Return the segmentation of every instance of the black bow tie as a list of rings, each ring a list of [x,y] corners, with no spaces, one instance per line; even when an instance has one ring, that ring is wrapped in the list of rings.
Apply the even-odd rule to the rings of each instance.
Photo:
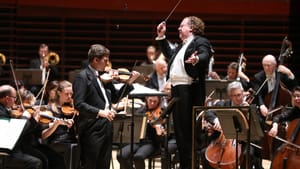
[[[106,72],[104,71],[98,71],[98,75],[100,76]]]

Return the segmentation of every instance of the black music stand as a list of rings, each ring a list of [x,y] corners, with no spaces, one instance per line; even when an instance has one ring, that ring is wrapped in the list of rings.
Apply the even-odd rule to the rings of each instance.
[[[22,79],[24,83],[24,84],[29,85],[42,85],[41,78],[42,80],[42,70],[38,69],[17,69],[15,70],[16,78],[18,79]]]
[[[134,88],[135,89],[128,94],[128,98],[132,99],[132,107],[134,107],[134,98],[143,98],[147,96],[167,96],[167,94],[165,93],[163,93],[154,89],[148,88],[139,84],[135,84],[137,83],[133,84]],[[131,140],[130,144],[131,158],[130,157],[131,166],[133,166],[133,152],[134,134],[134,117],[135,119],[134,109],[132,109],[131,124]]]
[[[246,169],[250,169],[249,159],[250,143],[251,140],[260,140],[263,136],[263,132],[259,123],[259,120],[256,114],[256,107],[253,105],[250,106],[225,107],[194,107],[193,110],[194,117],[193,120],[193,154],[192,158],[193,164],[191,164],[195,166],[195,133],[195,128],[196,120],[198,120],[200,115],[204,113],[209,110],[215,112],[219,120],[222,127],[223,132],[226,138],[231,139],[236,139],[239,141],[245,141],[247,147],[246,165]],[[239,131],[237,131],[237,123],[239,126]]]
[[[223,80],[210,80],[206,79],[205,84],[206,82],[206,96],[207,96],[213,91],[215,91],[215,94],[210,97],[215,100],[217,99],[221,100],[224,99],[228,99],[227,92],[227,88],[228,84],[232,82],[233,81]]]

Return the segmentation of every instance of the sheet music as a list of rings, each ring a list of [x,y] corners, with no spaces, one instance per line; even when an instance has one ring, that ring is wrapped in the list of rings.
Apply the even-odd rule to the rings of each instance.
[[[133,85],[134,89],[128,94],[131,96],[142,96],[140,97],[147,96],[164,96],[168,95],[164,93],[156,90],[154,89],[149,88],[137,83],[134,83]],[[116,89],[120,89],[124,84],[122,83],[118,83],[120,84],[114,84],[114,85]]]
[[[11,118],[13,119],[0,119],[0,148],[12,150],[14,147],[19,138],[22,132],[27,120],[25,119],[15,119]]]

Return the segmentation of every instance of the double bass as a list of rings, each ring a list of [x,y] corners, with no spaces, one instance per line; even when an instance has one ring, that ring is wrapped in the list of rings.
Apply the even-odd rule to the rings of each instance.
[[[268,113],[265,119],[265,123],[266,129],[267,131],[270,127],[269,124],[272,124],[272,120],[273,116],[279,113],[280,111],[275,112],[273,110],[277,107],[275,106],[289,105],[291,102],[291,93],[281,81],[281,74],[277,72],[276,80],[275,82],[273,91],[269,93],[265,96],[264,101],[265,105],[269,105],[268,110],[269,108],[269,112],[273,112],[274,113]],[[267,134],[265,134],[265,138],[263,141],[262,146],[263,150],[262,153],[262,157],[268,159],[272,159],[274,153],[277,147],[278,148],[279,147],[281,143],[277,140],[275,140]],[[278,58],[278,62],[279,66],[284,64],[284,59],[288,57],[292,54],[292,46],[290,40],[289,42],[286,36],[283,40],[279,57]],[[279,134],[277,134],[281,137],[285,137],[286,134],[284,125],[281,124],[279,130]]]
[[[300,134],[299,136],[300,128],[300,119],[295,119],[289,123],[289,126],[287,132],[287,139],[288,141],[279,148],[278,149],[272,160],[272,162],[271,169],[294,169],[298,167],[296,166],[300,166]]]

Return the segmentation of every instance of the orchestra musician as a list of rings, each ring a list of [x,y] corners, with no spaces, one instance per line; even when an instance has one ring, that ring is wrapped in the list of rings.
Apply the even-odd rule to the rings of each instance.
[[[163,91],[166,85],[166,80],[167,66],[167,62],[163,59],[157,59],[155,62],[154,67],[154,71],[149,75],[149,79],[146,83],[145,86],[151,88],[155,89],[159,91]],[[165,98],[161,98],[163,99],[162,108],[166,108],[167,104],[167,100]]]
[[[248,102],[245,101],[244,96],[244,90],[242,85],[241,82],[237,81],[232,81],[234,82],[229,83],[227,87],[227,94],[229,98],[229,100],[221,100],[215,103],[215,106],[225,107],[238,106],[249,106]],[[255,149],[252,147],[250,147],[250,154],[251,162],[250,166],[252,169],[252,165],[255,169],[262,169],[262,160],[260,155],[258,155],[260,150]],[[219,129],[219,123],[217,119],[214,119],[213,123],[217,125],[213,127]],[[244,151],[244,155],[246,155],[246,151]],[[247,165],[244,163],[242,163],[242,165]],[[245,166],[241,167],[244,168]],[[242,161],[245,162],[245,160]]]
[[[42,133],[44,129],[48,127],[44,124],[42,119],[41,114],[44,114],[45,108],[46,107],[34,106],[35,100],[35,98],[33,94],[28,90],[24,90],[24,92],[20,93],[21,99],[20,104],[23,104],[25,109],[24,114],[29,112],[34,119],[38,122],[34,129],[23,139],[23,142],[22,147],[23,151],[38,158],[42,160],[43,164],[43,169],[65,169],[65,165],[63,156],[47,145],[46,144],[42,144],[40,141],[42,137]],[[46,113],[49,114],[51,113]]]
[[[161,111],[161,98],[158,96],[149,96],[145,98],[146,105],[138,110],[137,110],[136,114],[146,115],[147,117],[147,124],[145,138],[141,139],[139,143],[135,143],[133,146],[133,163],[134,163],[135,169],[145,169],[145,164],[144,160],[148,157],[157,153],[160,152],[161,137],[164,133],[165,132],[161,125],[151,125],[151,121],[156,119],[160,117]],[[117,158],[120,164],[120,168],[123,169],[132,169],[134,168],[131,164],[130,160],[131,156],[131,145],[129,144],[121,149],[117,154]]]
[[[264,56],[262,60],[262,64],[263,70],[255,74],[252,83],[253,88],[256,92],[259,88],[260,90],[256,95],[256,97],[254,101],[259,108],[260,116],[260,122],[263,130],[268,130],[268,126],[265,122],[266,119],[272,120],[269,116],[274,114],[268,114],[271,110],[279,106],[286,106],[284,102],[290,102],[290,95],[288,90],[290,90],[297,85],[296,79],[292,71],[285,66],[281,64],[277,66],[276,58],[272,55],[268,54],[268,55]],[[263,149],[262,154],[263,158],[272,158],[272,156],[275,151],[277,146],[281,143],[277,140],[271,139],[267,134],[265,139],[263,139],[262,145]],[[275,88],[277,82],[278,84],[277,94]],[[284,132],[281,134],[284,135]],[[280,130],[284,131],[284,129]],[[280,79],[277,78],[280,77]]]
[[[166,31],[166,22],[160,23],[157,27],[157,35],[156,39],[160,46],[165,57],[169,60],[167,76],[168,80],[170,77],[171,89],[171,93],[172,97],[178,97],[179,99],[174,106],[173,117],[176,140],[179,152],[180,164],[181,169],[191,169],[192,159],[192,107],[197,105],[199,106],[204,105],[205,97],[205,77],[211,52],[211,46],[209,41],[204,36],[204,23],[200,18],[193,16],[188,16],[183,19],[178,29],[180,39],[182,40],[182,44],[173,49],[171,48],[165,35]]]
[[[147,56],[146,60],[141,63],[140,66],[147,66],[151,65],[149,66],[153,65],[157,57],[157,54],[156,47],[152,45],[149,45],[146,50],[146,56]]]
[[[49,61],[49,55],[48,57],[49,52],[49,48],[47,44],[41,43],[43,44],[40,44],[38,52],[39,57],[34,59],[30,60],[30,68],[33,69],[38,69],[42,70],[42,75],[41,84],[44,84],[45,80],[46,82],[47,73],[48,69],[50,69],[50,73],[49,76],[48,81],[51,81],[59,79],[59,74],[58,70],[54,64],[50,64]],[[30,90],[36,95],[39,91],[41,89],[41,85],[37,86],[32,86]]]
[[[239,66],[237,62],[231,62],[227,67],[227,75],[223,78],[220,77],[217,72],[213,71],[208,73],[208,77],[211,77],[213,79],[222,80],[220,79],[225,80],[233,81],[237,80],[238,77],[240,77],[240,80],[239,80],[242,84],[244,89],[247,90],[250,86],[250,80],[247,75],[243,72],[238,72],[238,66]]]
[[[262,85],[266,78],[267,80],[267,84],[263,86],[261,91],[258,93],[257,98],[257,105],[259,106],[260,112],[263,117],[266,117],[268,113],[268,107],[267,103],[264,103],[265,96],[269,93],[273,91],[275,82],[277,77],[280,73],[281,77],[280,82],[284,84],[286,88],[290,90],[294,87],[296,86],[297,82],[295,77],[293,73],[286,66],[282,65],[277,66],[277,62],[274,56],[272,55],[266,55],[262,60],[263,71],[258,72],[254,75],[254,79],[251,85],[255,88],[253,89],[256,90]]]
[[[102,45],[98,44],[95,44],[90,46],[88,53],[89,64],[87,68],[83,69],[76,77],[73,82],[73,96],[75,109],[79,111],[78,124],[78,133],[81,150],[81,161],[84,169],[109,169],[112,150],[112,120],[114,119],[115,113],[111,108],[111,104],[120,101],[118,100],[129,93],[129,91],[133,89],[132,83],[138,78],[139,74],[138,72],[132,71],[129,79],[123,87],[119,91],[113,86],[112,81],[104,84],[99,77],[104,70],[109,59],[110,51]]]
[[[48,104],[51,114],[55,121],[48,123],[48,127],[42,131],[42,139],[56,151],[62,154],[64,154],[66,166],[70,165],[68,162],[71,160],[69,159],[71,155],[73,156],[73,166],[78,166],[79,158],[79,151],[75,152],[75,151],[71,150],[77,143],[76,133],[75,128],[75,119],[77,116],[77,111],[74,109],[72,97],[73,92],[72,89],[72,84],[68,81],[64,80],[59,82],[56,90],[55,99],[53,103]],[[75,153],[71,154],[73,152]]]
[[[5,164],[5,168],[24,169],[42,169],[43,167],[43,162],[38,158],[34,156],[24,152],[22,149],[23,146],[22,146],[24,138],[28,135],[35,126],[37,123],[35,119],[33,118],[29,118],[32,116],[28,113],[23,117],[25,118],[27,114],[27,116],[28,120],[20,137],[14,148],[6,158]],[[3,118],[11,118],[11,111],[8,110],[11,109],[15,103],[17,97],[16,92],[16,91],[12,86],[8,85],[3,85],[1,86],[0,87],[0,117]],[[5,138],[0,138],[3,139]]]
[[[300,118],[300,86],[296,86],[292,91],[292,105],[293,105],[292,109],[289,110],[277,115],[273,117],[272,123],[272,127],[269,132],[268,132],[270,136],[274,137],[277,135],[278,131],[278,127],[279,123],[286,121],[292,121],[295,119]]]

